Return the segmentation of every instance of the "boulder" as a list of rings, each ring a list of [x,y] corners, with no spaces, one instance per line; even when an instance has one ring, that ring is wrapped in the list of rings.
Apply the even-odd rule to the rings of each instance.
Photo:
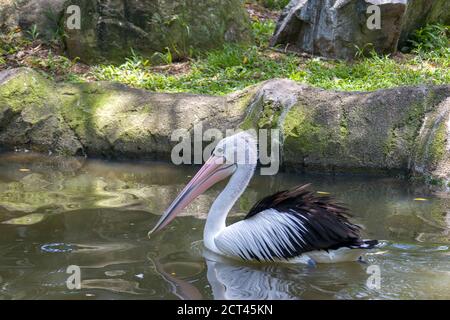
[[[20,27],[24,34],[35,26],[40,37],[47,40],[56,39],[65,41],[67,52],[72,59],[78,57],[83,61],[89,63],[106,61],[116,63],[122,63],[126,57],[130,57],[132,48],[136,52],[157,62],[162,62],[153,54],[158,53],[167,54],[169,50],[172,59],[182,58],[205,50],[221,48],[224,43],[249,43],[252,38],[249,18],[241,0],[202,0],[198,1],[186,0],[163,1],[155,0],[139,1],[121,0],[0,0],[0,30],[7,32]],[[66,10],[74,4],[80,8],[81,29],[71,29],[67,22],[72,22],[74,12]]]
[[[250,21],[246,11],[240,0],[203,0],[199,1],[185,0],[164,1],[154,0],[143,1],[113,0],[104,1],[98,0],[72,0],[71,5],[78,5],[81,9],[81,30],[66,28],[66,42],[68,54],[72,57],[77,57],[86,62],[96,62],[104,60],[115,62],[123,62],[124,58],[130,56],[131,49],[149,58],[155,53],[165,53],[169,51],[173,59],[182,58],[203,50],[219,48],[225,43],[230,42],[244,43],[250,41],[251,37]],[[66,13],[65,20],[69,17]]]
[[[14,1],[12,0],[0,0],[0,31],[3,32],[7,32],[17,27],[18,23],[18,18],[16,14],[15,13]]]
[[[193,130],[193,125],[202,123],[204,129],[215,128],[222,130],[238,128],[279,128],[282,136],[281,152],[283,167],[298,171],[353,172],[394,172],[424,177],[429,183],[447,187],[450,180],[450,141],[449,137],[450,111],[450,86],[429,86],[403,87],[372,92],[341,92],[318,89],[282,79],[274,79],[225,96],[155,93],[106,82],[75,84],[50,82],[29,68],[0,72],[0,149],[11,150],[24,148],[39,152],[112,158],[169,159],[171,150],[179,141],[171,141],[171,135],[177,129]]]
[[[152,158],[169,156],[173,145],[170,140],[172,132],[178,128],[189,128],[200,119],[208,120],[207,126],[216,127],[237,127],[245,109],[231,108],[232,102],[225,97],[187,94],[173,94],[153,93],[128,87],[117,83],[100,82],[76,84],[54,83],[42,77],[39,73],[27,68],[22,68],[0,72],[0,149],[27,149],[38,152],[106,157],[138,158],[143,157]],[[236,103],[241,101],[236,98]]]
[[[0,0],[0,30],[6,31],[6,32],[19,27],[25,33],[36,26],[36,30],[42,38],[49,40],[56,38],[61,30],[59,28],[67,0]]]
[[[354,58],[357,53],[366,53],[373,50],[380,54],[391,54],[397,51],[399,45],[404,46],[412,32],[428,23],[442,22],[449,23],[450,17],[450,3],[446,0],[429,1],[425,0],[332,0],[328,1],[314,0],[292,0],[283,11],[277,24],[276,30],[271,41],[271,45],[325,57],[350,60]],[[377,5],[380,9],[380,28],[369,28],[367,22],[373,14],[368,8],[373,5]]]
[[[412,35],[414,31],[430,23],[439,23],[447,25],[450,25],[450,1],[446,0],[436,0],[432,1],[426,0],[408,0],[407,11],[402,24],[402,30],[399,41],[399,48],[405,46],[409,46],[408,40]]]
[[[72,130],[67,125],[59,111],[61,101],[60,96],[55,90],[55,85],[36,72],[29,69],[13,69],[0,72],[0,145],[0,149],[17,147],[33,149],[37,151],[47,153],[51,151],[61,154],[73,155],[80,154],[82,150],[82,146]]]

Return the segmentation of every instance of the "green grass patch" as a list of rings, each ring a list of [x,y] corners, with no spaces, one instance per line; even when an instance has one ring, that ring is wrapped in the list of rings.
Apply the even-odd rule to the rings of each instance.
[[[425,58],[432,59],[438,59],[445,58],[449,59],[450,55],[450,27],[442,24],[431,24],[415,31],[412,37],[409,41],[413,46],[413,52]]]
[[[256,46],[260,48],[260,49],[264,49],[268,47],[269,43],[270,40],[275,30],[276,24],[273,20],[267,20],[261,21],[257,20],[259,21],[254,21],[252,24],[252,29],[255,41]]]
[[[257,0],[257,2],[266,8],[274,10],[280,10],[287,6],[290,1],[291,0]]]
[[[438,61],[429,61],[419,57],[409,58],[399,62],[386,56],[380,57],[375,54],[371,57],[352,63],[334,61],[330,62],[319,59],[303,59],[291,54],[279,54],[269,51],[261,51],[254,47],[245,48],[237,46],[227,46],[221,50],[208,53],[206,57],[192,62],[190,71],[185,74],[173,75],[152,72],[151,68],[128,61],[121,66],[99,66],[94,69],[94,74],[97,79],[116,81],[130,85],[155,91],[208,93],[209,94],[225,94],[268,79],[277,78],[286,78],[321,88],[349,91],[369,91],[406,85],[435,84],[445,84],[450,83],[450,72],[448,66],[448,60]]]
[[[279,77],[288,77],[296,72],[298,68],[298,58],[292,55],[280,55],[270,56],[270,52],[264,52],[255,47],[243,47],[235,45],[227,45],[221,50],[211,51],[202,58],[193,61],[190,65],[190,70],[186,73],[175,75],[153,72],[151,66],[144,66],[136,61],[128,60],[120,66],[104,65],[94,68],[93,75],[100,80],[112,80],[155,91],[182,92],[186,91],[198,93],[219,94],[225,94],[268,79]]]
[[[307,58],[288,53],[280,53],[267,47],[275,28],[275,22],[269,19],[252,22],[255,44],[250,46],[226,45],[221,49],[208,52],[180,63],[174,63],[169,50],[160,54],[162,66],[152,65],[153,57],[142,57],[132,52],[122,65],[100,65],[83,68],[77,73],[77,61],[72,61],[57,53],[50,47],[41,53],[27,58],[20,58],[20,51],[28,52],[30,48],[36,47],[32,39],[26,39],[9,36],[0,37],[0,70],[7,67],[24,65],[43,70],[48,76],[63,80],[77,82],[103,80],[120,82],[135,87],[161,92],[186,92],[223,95],[272,78],[286,78],[302,83],[322,88],[349,91],[368,91],[399,86],[429,84],[450,84],[450,61],[449,26],[431,25],[418,30],[411,41],[413,48],[410,54],[399,54],[394,57],[377,55],[373,53],[368,57],[358,59],[353,62],[337,61],[329,61],[318,58]],[[30,38],[38,36],[31,29]]]
[[[225,45],[221,50],[212,51],[190,62],[188,71],[180,74],[171,74],[154,72],[147,59],[134,55],[120,66],[106,65],[94,67],[94,75],[96,79],[117,81],[133,86],[155,91],[204,93],[209,94],[225,94],[268,79],[277,78],[286,78],[321,88],[349,91],[371,91],[379,89],[407,85],[434,84],[450,84],[448,32],[448,28],[440,25],[428,26],[416,32],[413,53],[393,58],[389,56],[379,56],[373,53],[368,57],[359,59],[353,62],[337,61],[328,61],[318,58],[307,59],[291,54],[279,53],[266,48],[275,27],[274,21],[253,21],[253,31],[256,44],[252,46]]]
[[[371,57],[361,59],[353,63],[341,62],[328,62],[318,59],[313,59],[306,62],[303,69],[290,76],[289,78],[300,82],[327,89],[334,89],[348,91],[372,91],[378,89],[407,85],[432,84],[444,84],[450,82],[450,72],[442,66],[424,61],[420,58],[414,57],[398,61],[387,56],[380,57],[373,53]]]

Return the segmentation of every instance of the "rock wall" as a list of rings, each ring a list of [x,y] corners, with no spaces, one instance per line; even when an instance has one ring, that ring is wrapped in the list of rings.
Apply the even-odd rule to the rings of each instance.
[[[194,124],[202,123],[205,128],[217,128],[222,130],[234,128],[280,128],[283,137],[282,154],[284,165],[299,171],[360,172],[399,171],[426,177],[428,182],[446,187],[450,179],[450,141],[449,136],[450,86],[431,86],[405,87],[366,93],[354,93],[330,91],[308,87],[289,80],[275,79],[223,97],[187,94],[171,94],[153,93],[111,83],[54,84],[30,69],[17,69],[0,73],[0,149],[9,150],[25,148],[40,152],[120,158],[168,158],[175,143],[169,138],[175,129],[192,129]]]
[[[168,1],[150,0],[146,1],[112,0],[107,1],[97,0],[72,0],[71,3],[80,6],[83,17],[80,30],[71,30],[66,27],[66,43],[68,52],[71,57],[80,57],[83,62],[97,62],[103,60],[115,62],[123,62],[124,58],[130,56],[132,48],[135,52],[151,58],[155,52],[165,53],[169,50],[174,59],[185,57],[209,49],[221,48],[224,43],[231,42],[244,43],[250,41],[251,37],[249,18],[240,0],[178,0]]]
[[[414,30],[427,24],[439,22],[450,24],[450,2],[446,0],[436,0],[432,1],[426,0],[292,0],[284,10],[277,24],[276,30],[271,41],[271,45],[325,57],[352,60],[357,53],[369,52],[373,49],[380,54],[387,54],[396,53],[398,46],[407,46],[407,40]],[[373,12],[367,12],[370,5],[377,5],[380,9],[380,28],[369,28],[367,23]]]
[[[0,30],[7,32],[13,29],[19,28],[26,32],[32,28],[35,25],[41,37],[47,39],[51,39],[57,36],[58,29],[68,0],[0,0]]]
[[[449,131],[450,109],[450,86],[436,86],[404,87],[365,93],[361,92],[350,93],[323,90],[301,85],[289,80],[272,80],[261,85],[248,108],[249,115],[244,122],[245,127],[251,119],[251,127],[279,127],[283,132],[284,143],[282,151],[284,165],[300,171],[316,170],[334,172],[367,172],[396,171],[414,173],[425,176],[433,183],[442,184],[449,180],[450,146]]]
[[[83,61],[88,63],[105,61],[122,63],[125,57],[130,57],[131,49],[150,59],[156,53],[166,53],[169,49],[173,59],[187,56],[209,49],[221,48],[223,44],[228,42],[247,43],[251,41],[251,31],[249,18],[241,0],[174,0],[170,1],[150,0],[144,1],[122,0],[0,0],[0,29],[9,30],[19,27],[24,31],[29,31],[35,24],[40,35],[48,40],[65,34],[64,38],[68,55],[72,58],[78,57]],[[72,12],[67,13],[67,9],[71,4],[80,7],[81,30],[68,28],[67,21],[73,16]]]
[[[435,0],[431,1],[427,0],[408,0],[407,12],[403,20],[402,29],[399,41],[399,48],[409,45],[408,39],[416,29],[424,26],[429,23],[441,23],[446,25],[450,25],[450,1],[446,0]]]

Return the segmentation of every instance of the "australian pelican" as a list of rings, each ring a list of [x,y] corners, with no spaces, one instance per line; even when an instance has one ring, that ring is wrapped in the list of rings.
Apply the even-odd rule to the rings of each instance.
[[[244,219],[227,227],[226,220],[228,213],[247,187],[254,173],[258,159],[257,142],[251,133],[244,131],[221,140],[216,147],[212,155],[172,203],[149,234],[160,230],[170,223],[183,209],[197,197],[219,181],[231,176],[229,182],[211,206],[204,230],[204,246],[217,254],[238,259],[271,262],[275,261],[297,263],[328,263],[358,260],[363,251],[374,247],[379,241],[361,239],[360,227],[348,221],[349,214],[344,207],[333,202],[330,197],[317,195],[307,190],[307,186],[301,186],[269,196],[256,203]]]

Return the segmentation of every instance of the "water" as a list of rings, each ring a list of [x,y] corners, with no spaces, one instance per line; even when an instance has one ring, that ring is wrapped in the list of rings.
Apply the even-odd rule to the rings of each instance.
[[[217,186],[198,199],[164,231],[148,240],[147,233],[154,225],[163,211],[197,169],[153,162],[117,163],[46,157],[30,154],[8,154],[0,156],[0,299],[225,299],[268,298],[291,299],[450,299],[450,200],[444,197],[428,194],[426,189],[395,178],[379,177],[278,174],[274,177],[255,177],[229,218],[230,223],[239,220],[256,200],[267,194],[299,184],[312,182],[315,190],[330,193],[350,207],[354,214],[354,221],[365,226],[365,237],[383,240],[381,248],[365,256],[366,263],[351,263],[311,266],[242,264],[204,255],[201,242],[204,220],[210,204],[223,186]],[[67,268],[72,265],[81,266],[82,290],[69,290],[66,284]],[[373,265],[380,267],[381,285],[379,289],[367,286],[367,268]]]

